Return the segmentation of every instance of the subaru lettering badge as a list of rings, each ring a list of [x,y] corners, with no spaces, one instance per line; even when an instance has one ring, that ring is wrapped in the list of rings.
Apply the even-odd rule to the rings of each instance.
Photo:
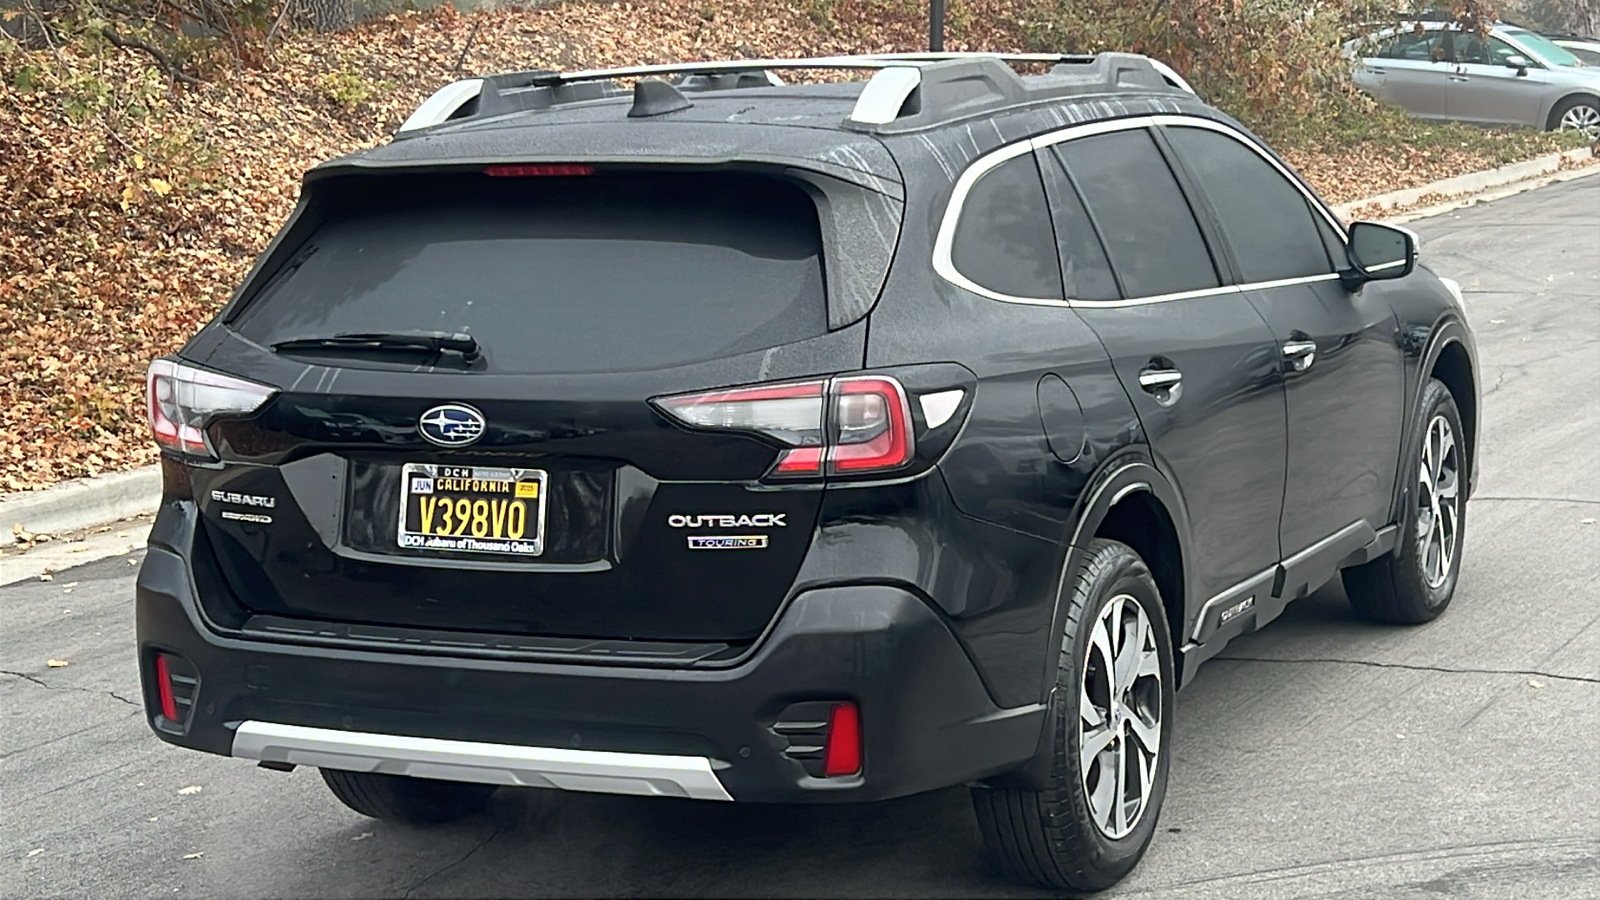
[[[466,446],[481,437],[486,427],[486,421],[483,415],[472,407],[461,404],[443,404],[429,409],[418,420],[418,430],[425,439],[440,446],[451,447]]]

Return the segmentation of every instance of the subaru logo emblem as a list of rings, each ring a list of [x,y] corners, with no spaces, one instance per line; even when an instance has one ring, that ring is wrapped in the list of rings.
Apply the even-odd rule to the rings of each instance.
[[[425,439],[440,446],[457,447],[471,444],[481,437],[486,427],[486,421],[483,415],[472,407],[461,404],[443,404],[429,409],[418,420],[418,430]]]

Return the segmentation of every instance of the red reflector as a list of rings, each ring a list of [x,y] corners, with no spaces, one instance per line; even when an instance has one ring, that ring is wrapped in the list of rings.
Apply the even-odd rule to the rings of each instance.
[[[485,173],[492,177],[531,177],[554,176],[585,176],[594,174],[594,167],[590,165],[576,164],[515,164],[511,165],[494,165],[486,168]]]
[[[861,734],[859,710],[854,703],[839,703],[832,706],[825,745],[824,776],[831,777],[855,775],[861,771]]]
[[[162,716],[173,722],[179,722],[178,714],[170,676],[169,667],[166,656],[158,654],[155,659],[155,669]]]

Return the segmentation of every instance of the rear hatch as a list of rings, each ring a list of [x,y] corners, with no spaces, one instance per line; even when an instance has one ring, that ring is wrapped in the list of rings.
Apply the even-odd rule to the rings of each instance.
[[[256,627],[283,633],[437,644],[460,631],[462,646],[517,645],[515,636],[544,636],[581,648],[596,640],[742,643],[757,638],[786,597],[810,540],[822,494],[817,484],[762,484],[783,451],[763,435],[688,428],[652,407],[651,398],[849,371],[863,365],[865,322],[831,324],[817,188],[772,171],[594,170],[586,166],[515,166],[450,172],[354,175],[323,186],[221,322],[187,351],[199,366],[261,383],[278,391],[252,415],[211,422],[205,434],[221,463],[188,467],[204,530],[222,582]],[[717,651],[687,646],[669,651],[694,656]],[[366,344],[348,334],[385,334]]]

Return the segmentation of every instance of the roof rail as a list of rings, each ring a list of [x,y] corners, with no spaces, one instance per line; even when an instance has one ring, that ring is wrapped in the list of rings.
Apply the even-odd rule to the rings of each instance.
[[[700,61],[563,72],[546,70],[506,73],[455,82],[440,89],[407,118],[396,137],[453,120],[548,108],[561,104],[623,96],[629,92],[612,82],[618,79],[669,76],[676,91],[689,92],[783,85],[775,71],[829,69],[875,71],[845,124],[860,130],[907,130],[983,111],[1098,85],[1110,88],[1122,86],[1169,87],[1193,93],[1188,84],[1164,63],[1131,54],[1072,55],[1041,53],[933,52],[768,59]],[[1013,64],[1049,64],[1051,75],[1068,77],[1061,87],[1028,84],[1009,67]]]

